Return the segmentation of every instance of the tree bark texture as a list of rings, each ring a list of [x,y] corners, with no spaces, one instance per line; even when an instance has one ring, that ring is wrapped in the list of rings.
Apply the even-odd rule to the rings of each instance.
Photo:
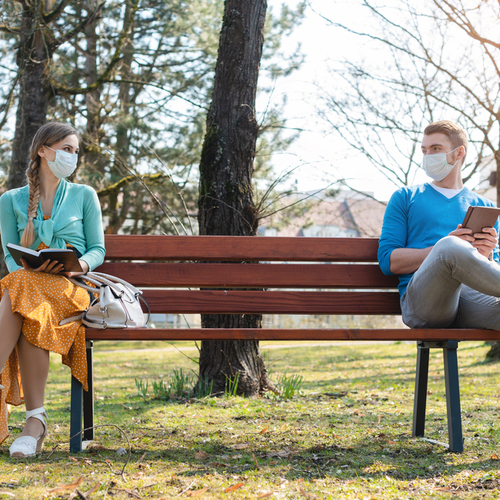
[[[18,67],[21,73],[19,95],[15,129],[15,136],[13,141],[12,160],[8,181],[8,189],[19,187],[27,184],[25,172],[29,163],[29,151],[32,139],[38,128],[45,123],[49,99],[49,90],[46,85],[45,74],[47,70],[47,64],[52,55],[53,47],[53,41],[50,30],[41,30],[40,23],[39,2],[23,3],[21,30],[17,58]]]
[[[496,171],[496,205],[498,206],[500,199],[500,147],[496,146],[499,148],[495,152],[494,157],[495,155]],[[486,355],[486,360],[500,360],[500,341],[495,341]]]
[[[258,129],[255,114],[256,89],[264,36],[264,28],[267,5],[266,0],[226,0],[223,22],[220,36],[212,103],[207,116],[207,128],[202,151],[200,166],[199,209],[199,234],[204,235],[255,235],[258,225],[256,210],[253,200],[252,179]],[[213,381],[212,393],[224,392],[228,381],[238,376],[238,395],[255,396],[263,390],[272,387],[260,351],[259,343],[252,341],[202,341],[199,366],[199,381]],[[202,315],[202,326],[206,328],[260,328],[262,316],[258,315]]]

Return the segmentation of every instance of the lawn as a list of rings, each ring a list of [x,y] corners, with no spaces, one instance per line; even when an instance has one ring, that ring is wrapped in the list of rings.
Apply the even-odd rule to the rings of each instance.
[[[283,374],[304,376],[301,390],[289,400],[272,396],[250,399],[224,395],[199,399],[181,395],[181,375],[195,372],[197,351],[188,343],[172,345],[164,343],[103,343],[95,349],[96,406],[96,440],[80,455],[69,454],[69,370],[53,355],[46,400],[51,426],[42,458],[15,462],[8,457],[8,446],[21,430],[24,408],[14,408],[11,414],[12,435],[0,448],[0,499],[79,498],[102,499],[221,498],[226,499],[292,498],[313,499],[500,498],[499,400],[500,364],[483,362],[488,348],[481,343],[462,343],[459,349],[460,380],[465,453],[451,454],[442,447],[411,438],[416,347],[412,343],[331,344],[262,349],[273,380],[277,381]],[[446,413],[441,352],[435,350],[431,357],[426,436],[440,441],[447,441]],[[162,393],[173,393],[167,401],[153,398]]]

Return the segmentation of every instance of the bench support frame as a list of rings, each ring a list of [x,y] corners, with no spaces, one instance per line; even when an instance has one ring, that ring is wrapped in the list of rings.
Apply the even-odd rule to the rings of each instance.
[[[457,354],[458,341],[441,341],[437,342],[417,341],[417,355],[412,436],[424,438],[430,349],[438,348],[443,349],[449,443],[448,447],[451,452],[463,452],[463,446]],[[72,376],[71,390],[70,453],[77,453],[83,450],[82,441],[90,441],[94,439],[94,404],[93,371],[93,341],[87,341],[87,359],[89,392],[84,392],[81,383]],[[428,440],[429,442],[436,443],[436,441]],[[82,415],[83,419],[83,432],[82,429]]]
[[[93,365],[93,341],[86,341],[87,370],[88,376],[88,392],[85,392],[81,383],[75,378],[71,376],[71,407],[70,430],[70,453],[77,453],[83,450],[83,441],[92,441],[94,438],[94,388]],[[82,414],[83,416],[83,431],[82,428]]]
[[[458,363],[457,355],[458,341],[443,341],[437,342],[417,341],[417,358],[414,403],[413,425],[412,436],[424,438],[429,362],[430,349],[437,348],[443,349],[444,371],[445,378],[447,413],[449,450],[453,452],[463,452],[463,441],[461,417],[459,384]],[[429,440],[431,443],[436,441]]]

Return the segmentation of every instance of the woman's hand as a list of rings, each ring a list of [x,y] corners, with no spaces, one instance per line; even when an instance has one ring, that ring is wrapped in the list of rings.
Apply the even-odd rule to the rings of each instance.
[[[67,277],[80,276],[86,274],[89,270],[89,266],[86,261],[82,260],[78,260],[83,270],[83,272],[65,272],[59,273]]]
[[[36,272],[43,272],[51,274],[59,274],[63,268],[63,264],[59,264],[58,261],[52,261],[48,259],[40,267],[35,269],[30,267],[25,260],[21,258],[21,261],[24,269]]]

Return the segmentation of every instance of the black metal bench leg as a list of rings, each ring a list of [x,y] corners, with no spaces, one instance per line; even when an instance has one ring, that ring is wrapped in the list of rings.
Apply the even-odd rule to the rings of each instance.
[[[459,381],[457,353],[458,341],[448,341],[443,349],[445,378],[447,409],[448,430],[449,444],[449,450],[455,452],[463,452],[463,443],[460,400]]]
[[[83,420],[84,424],[82,428],[86,429],[83,434],[83,439],[91,442],[94,438],[94,391],[93,368],[93,341],[86,341],[87,366],[88,380],[88,391],[83,393]]]
[[[427,397],[428,372],[429,366],[429,348],[424,344],[426,343],[419,341],[421,342],[417,342],[417,359],[415,384],[414,405],[413,422],[412,437],[424,437],[425,425],[426,401]]]
[[[70,452],[77,453],[82,451],[82,436],[81,432],[82,428],[83,394],[83,386],[73,375],[71,378],[71,405],[70,428]]]

